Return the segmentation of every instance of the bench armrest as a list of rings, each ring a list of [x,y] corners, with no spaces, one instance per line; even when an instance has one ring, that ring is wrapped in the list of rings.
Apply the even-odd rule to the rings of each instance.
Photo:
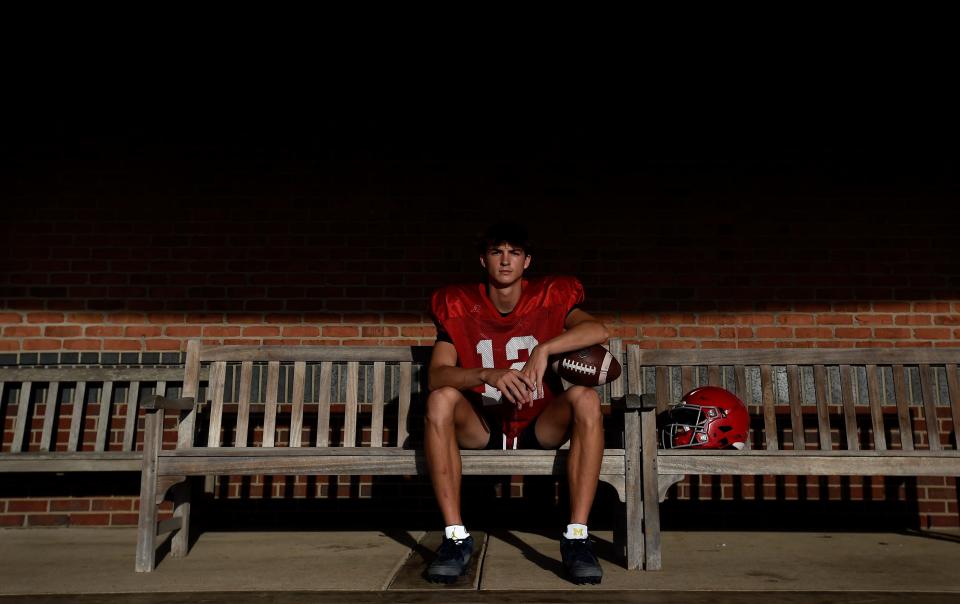
[[[652,392],[639,395],[633,394],[628,394],[624,397],[612,398],[611,403],[612,409],[619,412],[636,411],[648,411],[656,409],[656,396]]]
[[[195,405],[195,397],[190,397],[175,399],[171,399],[158,395],[149,395],[141,402],[141,407],[147,411],[170,410],[192,410]]]

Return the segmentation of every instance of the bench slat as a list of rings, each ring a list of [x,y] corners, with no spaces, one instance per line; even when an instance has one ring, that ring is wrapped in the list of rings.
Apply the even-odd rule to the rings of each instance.
[[[209,380],[209,387],[211,404],[209,418],[207,442],[209,447],[217,447],[221,446],[221,429],[223,412],[226,372],[226,362],[220,361],[212,364]]]
[[[827,385],[828,383],[826,370],[824,365],[815,365],[814,370],[815,398],[816,398],[818,425],[818,431],[820,447],[821,451],[828,451],[832,450],[832,436],[829,415],[829,402],[827,399]]]
[[[684,365],[681,369],[681,391],[680,395],[681,397],[692,390],[694,387],[695,382],[694,373],[694,368],[688,365]]]
[[[199,356],[200,340],[189,340],[187,346],[187,355],[185,363],[182,397],[187,398],[192,397],[198,401],[201,365]],[[178,429],[178,447],[185,447],[192,446],[194,441],[194,432],[197,412],[196,406],[191,411],[186,412],[180,421]],[[160,383],[157,385],[159,391]]]
[[[356,441],[358,406],[358,379],[359,363],[355,361],[347,363],[348,371],[345,409],[343,442],[345,447],[356,447]]]
[[[289,444],[290,447],[300,447],[302,438],[306,363],[303,361],[298,361],[294,363],[294,369],[291,418]]]
[[[763,475],[798,475],[923,476],[960,476],[960,455],[925,455],[920,451],[911,452],[899,451],[806,451],[749,452],[741,451],[685,451],[670,450],[658,452],[658,474]]]
[[[708,368],[708,385],[713,386],[719,387],[723,387],[721,367],[717,365],[710,365]]]
[[[664,366],[656,366],[656,386],[657,414],[661,413],[669,407],[672,398],[670,381],[669,368]]]
[[[646,366],[719,365],[746,365],[753,366],[766,364],[775,365],[787,362],[799,365],[864,365],[868,364],[887,365],[896,363],[908,365],[924,363],[933,364],[957,363],[960,356],[960,348],[921,348],[875,349],[791,349],[788,354],[782,349],[693,349],[687,350],[641,349],[641,364]]]
[[[107,444],[107,438],[110,428],[110,418],[112,402],[113,386],[113,382],[104,382],[100,392],[99,403],[99,414],[97,422],[97,431],[95,445],[95,451],[105,451]]]
[[[23,382],[21,386],[16,417],[15,419],[13,439],[10,446],[10,452],[19,452],[24,450],[24,433],[26,428],[28,417],[28,413],[30,406],[30,395],[32,391],[32,382]]]
[[[900,432],[901,444],[902,449],[908,451],[914,450],[914,443],[912,425],[910,417],[905,378],[905,366],[896,363],[893,367],[893,374]]]
[[[385,362],[374,362],[372,403],[373,407],[372,411],[371,430],[371,447],[382,447],[383,441],[384,405],[385,375]]]
[[[328,361],[324,361],[321,365],[319,389],[319,402],[316,447],[329,447],[330,418],[330,392],[332,380],[332,362]]]
[[[246,447],[248,438],[253,370],[253,361],[242,361],[241,367],[239,391],[237,420],[235,446],[240,447]]]
[[[75,389],[72,408],[71,424],[68,442],[68,451],[77,451],[79,446],[80,436],[83,420],[84,397],[86,393],[86,382],[82,381],[75,382]]]
[[[799,373],[799,369],[797,365],[789,365],[787,368],[788,382],[788,396],[791,412],[791,425],[793,445],[793,450],[804,450],[806,447],[803,423],[802,402],[802,394],[800,386]]]
[[[56,418],[60,383],[55,381],[49,383],[46,395],[46,400],[44,412],[44,419],[41,437],[40,448],[41,451],[48,451],[53,447],[54,419]],[[2,383],[0,383],[0,392],[2,392]]]
[[[947,364],[946,368],[948,387],[948,392],[950,400],[953,426],[955,437],[955,447],[960,450],[960,381],[958,383],[957,364]]]
[[[124,429],[123,445],[122,451],[133,451],[136,440],[136,433],[138,414],[139,395],[140,381],[131,381],[128,386],[126,401],[126,413]]]
[[[139,471],[141,467],[141,451],[129,452],[120,451],[98,452],[64,452],[34,451],[0,455],[0,473],[11,472],[75,472],[98,471]]]
[[[608,348],[611,353],[621,364],[623,368],[629,372],[631,366],[623,354],[622,340],[619,338],[611,338],[608,343]],[[614,398],[619,398],[624,396],[624,379],[617,379],[610,384],[610,396]],[[634,392],[640,393],[640,389]]]
[[[397,432],[398,434],[397,447],[405,447],[409,438],[408,419],[411,402],[412,376],[412,362],[400,362],[400,390],[399,394],[398,425]]]
[[[887,445],[883,418],[880,381],[877,366],[872,364],[866,366],[868,393],[870,404],[874,443],[875,450],[887,450]]]
[[[853,451],[860,450],[856,417],[855,403],[853,399],[852,380],[852,369],[850,365],[840,365],[842,403],[844,415],[847,449]]]
[[[165,380],[176,381],[182,379],[184,372],[182,367],[145,367],[141,368],[111,367],[92,367],[88,368],[74,367],[2,367],[0,371],[0,381],[9,383],[29,381],[37,383],[46,383],[53,382],[70,383],[79,381],[92,382],[124,382],[132,380],[147,381]]]
[[[921,388],[922,392],[924,413],[926,421],[926,432],[928,437],[929,449],[932,451],[939,451],[943,449],[939,432],[939,423],[936,411],[936,406],[934,384],[934,378],[931,365],[925,364],[920,364],[920,370]]]
[[[262,443],[262,447],[274,447],[275,443],[276,424],[280,365],[279,361],[271,361],[268,363],[267,382],[265,397],[265,407]]]
[[[199,350],[201,361],[263,361],[278,362],[315,361],[394,362],[409,362],[413,360],[411,346],[353,347],[331,346],[206,346]]]
[[[762,402],[763,408],[764,426],[766,445],[766,450],[779,450],[779,445],[776,424],[776,417],[772,368],[770,365],[761,365],[761,372]]]

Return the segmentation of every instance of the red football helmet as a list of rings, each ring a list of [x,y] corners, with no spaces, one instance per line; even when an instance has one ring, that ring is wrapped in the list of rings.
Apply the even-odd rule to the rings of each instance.
[[[749,430],[749,414],[746,407],[741,400],[732,393],[719,387],[708,386],[695,389],[687,393],[680,402],[666,411],[661,428],[661,448],[688,448],[717,449],[730,448],[743,449],[747,441]]]

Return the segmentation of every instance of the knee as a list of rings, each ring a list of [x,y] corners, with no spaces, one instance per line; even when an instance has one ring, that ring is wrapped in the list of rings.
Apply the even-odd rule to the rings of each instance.
[[[571,401],[573,409],[574,421],[578,423],[602,423],[602,414],[600,397],[594,389],[581,386],[574,386],[571,395]]]
[[[431,392],[427,398],[426,405],[425,422],[433,424],[452,424],[454,419],[454,412],[455,406],[459,392],[455,389],[451,387],[443,387]]]

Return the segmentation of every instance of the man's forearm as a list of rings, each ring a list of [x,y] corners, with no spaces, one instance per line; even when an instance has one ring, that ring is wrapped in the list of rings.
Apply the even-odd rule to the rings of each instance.
[[[597,344],[604,344],[609,338],[609,333],[602,322],[594,320],[582,322],[547,342],[540,345],[549,356],[588,347]]]
[[[429,372],[429,390],[435,390],[444,387],[451,387],[461,390],[478,386],[485,383],[482,379],[486,368],[465,368],[450,366],[439,367],[431,368]]]

